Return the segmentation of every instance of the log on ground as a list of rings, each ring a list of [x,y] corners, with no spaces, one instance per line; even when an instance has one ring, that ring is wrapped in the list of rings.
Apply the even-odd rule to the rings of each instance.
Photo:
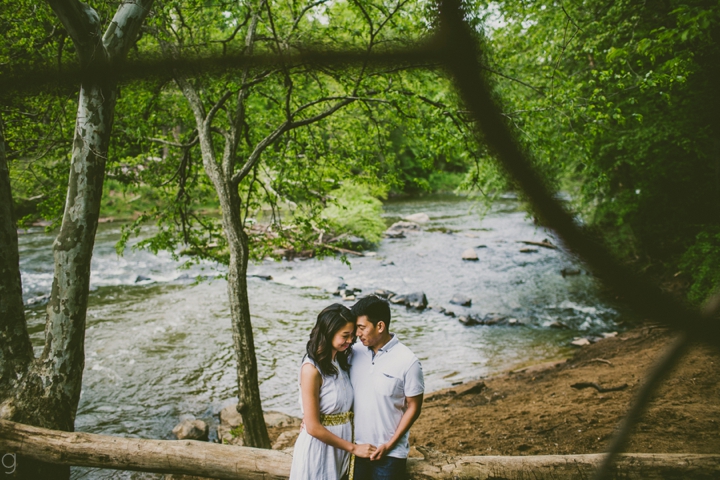
[[[409,460],[408,469],[411,479],[454,479],[555,480],[584,480],[592,478],[604,455],[600,454],[581,454],[577,455],[509,456],[462,456],[454,457],[439,455],[423,460]],[[619,455],[612,477],[628,480],[649,480],[674,478],[711,479],[720,478],[720,455],[708,454],[641,454],[628,453]]]
[[[280,451],[225,445],[189,440],[152,440],[73,432],[65,432],[46,429],[0,420],[0,452],[11,453],[50,463],[69,465],[149,472],[181,474],[224,479],[288,479],[292,459],[291,455]]]
[[[0,420],[0,451],[47,462],[67,465],[150,472],[181,474],[222,479],[287,479],[293,457],[285,452],[191,441],[151,440],[84,433],[56,431]],[[454,457],[428,452],[425,459],[411,459],[408,463],[409,479],[486,479],[493,478],[518,479],[585,479],[591,477],[602,458],[602,454],[529,456],[462,456]],[[678,478],[711,479],[720,478],[720,455],[666,454],[622,454],[617,462],[616,476],[625,479],[643,479]]]

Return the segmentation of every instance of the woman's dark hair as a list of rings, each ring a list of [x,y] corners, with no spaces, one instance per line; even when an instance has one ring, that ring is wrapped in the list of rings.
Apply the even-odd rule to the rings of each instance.
[[[322,375],[336,375],[338,371],[332,364],[332,342],[333,338],[338,331],[348,323],[354,323],[357,319],[348,308],[338,303],[329,306],[324,309],[318,314],[317,321],[310,334],[310,339],[307,344],[306,350],[308,355],[317,365]],[[352,346],[346,350],[337,353],[336,357],[340,366],[343,370],[348,371],[349,367],[348,359]]]

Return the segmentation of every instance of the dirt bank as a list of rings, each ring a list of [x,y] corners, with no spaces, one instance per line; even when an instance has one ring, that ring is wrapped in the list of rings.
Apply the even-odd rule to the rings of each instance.
[[[534,367],[468,383],[427,395],[421,417],[411,431],[411,444],[426,447],[449,454],[482,455],[534,455],[602,452],[618,422],[626,410],[647,369],[674,337],[662,328],[642,327],[579,349],[573,358],[559,363]],[[630,440],[627,451],[639,453],[717,453],[720,449],[720,356],[716,350],[694,346],[664,384]],[[603,388],[628,386],[621,390],[599,393],[595,388],[575,389],[570,386],[579,383],[594,383]]]

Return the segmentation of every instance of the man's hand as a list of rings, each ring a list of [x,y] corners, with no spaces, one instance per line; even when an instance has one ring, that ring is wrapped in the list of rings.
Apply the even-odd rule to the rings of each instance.
[[[371,461],[378,460],[382,459],[392,448],[392,447],[388,442],[377,447],[377,449],[370,455],[370,459]]]

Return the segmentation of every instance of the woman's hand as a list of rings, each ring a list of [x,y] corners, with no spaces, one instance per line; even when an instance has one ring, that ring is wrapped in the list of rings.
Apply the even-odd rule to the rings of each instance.
[[[376,447],[370,444],[354,444],[353,450],[350,452],[357,457],[362,458],[369,458],[372,453],[376,450]]]

